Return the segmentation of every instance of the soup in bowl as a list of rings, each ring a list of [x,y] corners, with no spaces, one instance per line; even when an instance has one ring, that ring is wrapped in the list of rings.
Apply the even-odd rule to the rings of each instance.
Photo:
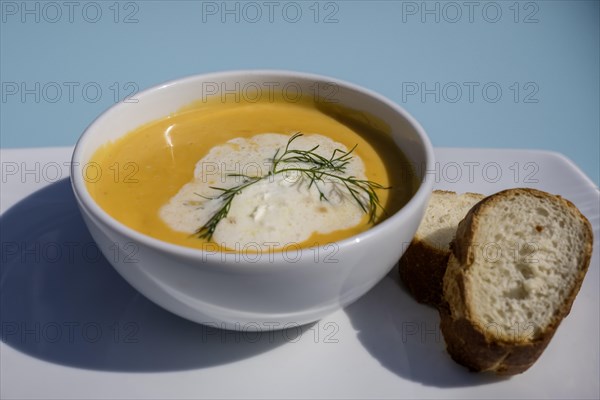
[[[109,109],[88,127],[75,147],[71,172],[74,191],[87,226],[106,258],[129,283],[151,300],[182,317],[213,326],[241,330],[277,329],[313,322],[359,298],[389,272],[412,239],[424,212],[433,184],[414,172],[433,169],[433,149],[421,126],[401,108],[381,96],[352,84],[321,76],[283,71],[241,71],[192,76],[155,87]]]

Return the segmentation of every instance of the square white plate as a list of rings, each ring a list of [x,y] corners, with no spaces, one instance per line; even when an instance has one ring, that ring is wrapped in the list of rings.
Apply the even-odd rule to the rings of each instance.
[[[0,394],[2,398],[76,399],[97,398],[455,398],[599,398],[600,289],[598,248],[600,233],[600,200],[598,188],[571,162],[559,154],[540,151],[436,148],[437,164],[433,174],[437,188],[490,194],[509,187],[533,187],[561,195],[575,203],[593,225],[595,243],[590,269],[571,312],[538,362],[525,373],[505,380],[472,373],[454,363],[445,352],[436,311],[414,302],[399,284],[396,269],[359,301],[313,325],[269,333],[229,332],[191,323],[159,308],[132,289],[99,254],[78,213],[67,177],[71,148],[0,150],[2,177],[0,204],[1,238],[1,270],[0,281],[2,340],[0,347]]]

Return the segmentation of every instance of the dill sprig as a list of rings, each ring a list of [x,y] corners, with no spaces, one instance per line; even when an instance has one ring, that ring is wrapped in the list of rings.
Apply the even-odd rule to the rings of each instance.
[[[260,177],[250,178],[245,176],[244,183],[228,189],[211,186],[209,188],[221,191],[221,194],[215,197],[209,198],[204,196],[200,196],[210,200],[220,199],[223,203],[216,213],[211,217],[207,223],[194,232],[200,238],[205,238],[210,241],[215,231],[218,224],[221,220],[227,217],[233,200],[235,196],[240,193],[243,189],[264,178]]]
[[[264,179],[283,173],[296,172],[309,181],[308,189],[315,187],[319,194],[320,200],[329,201],[320,184],[327,182],[342,185],[357,204],[361,210],[369,215],[369,223],[375,223],[378,208],[383,209],[376,190],[385,190],[390,188],[369,180],[357,179],[356,177],[343,175],[357,145],[347,152],[336,148],[328,159],[315,152],[319,147],[319,144],[308,150],[290,149],[292,142],[303,135],[298,132],[289,139],[282,153],[279,148],[273,156],[271,166],[267,174],[261,177],[255,177],[242,174],[228,174],[229,177],[239,177],[243,179],[241,184],[228,188],[224,188],[211,186],[210,188],[221,192],[218,196],[212,197],[201,196],[209,200],[222,200],[221,206],[204,225],[195,231],[195,235],[206,240],[211,239],[220,221],[227,217],[234,197],[247,187]],[[307,164],[306,167],[289,165],[295,163]]]

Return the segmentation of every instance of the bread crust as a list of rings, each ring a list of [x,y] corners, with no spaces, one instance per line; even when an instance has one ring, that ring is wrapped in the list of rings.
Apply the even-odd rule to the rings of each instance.
[[[448,352],[455,361],[474,371],[491,371],[501,375],[512,375],[524,372],[537,360],[547,346],[561,322],[569,313],[588,269],[592,253],[593,239],[591,224],[573,203],[561,197],[537,190],[536,189],[508,189],[486,198],[475,205],[459,225],[456,236],[451,245],[451,254],[443,285],[443,301],[439,309],[441,320],[440,326],[446,342]],[[560,202],[572,211],[577,218],[583,222],[584,238],[583,256],[578,266],[576,279],[565,300],[556,311],[551,321],[543,331],[535,337],[525,338],[514,337],[512,341],[495,335],[495,330],[476,321],[471,313],[473,298],[466,283],[466,276],[474,261],[475,255],[474,237],[479,228],[479,215],[489,207],[493,207],[503,196],[528,195]]]
[[[467,318],[454,319],[447,307],[441,307],[439,311],[441,320],[440,326],[446,342],[447,350],[453,360],[475,372],[491,371],[499,375],[512,375],[524,372],[537,360],[549,343],[552,335],[547,335],[541,340],[525,343],[507,343],[495,340],[490,340],[484,327],[474,324]]]
[[[427,243],[423,237],[416,235],[402,257],[399,262],[399,269],[400,279],[414,299],[420,303],[426,304],[438,308],[442,303],[443,279],[450,254],[450,250],[439,244],[433,246]],[[484,196],[480,194],[467,192],[461,196],[471,197],[476,200],[481,200]],[[458,195],[454,191],[436,190],[432,193],[452,195]]]
[[[414,238],[399,262],[399,271],[401,280],[415,300],[421,303],[430,305],[437,308],[442,303],[442,289],[443,279],[450,253],[451,252],[430,246],[425,243],[419,238]]]

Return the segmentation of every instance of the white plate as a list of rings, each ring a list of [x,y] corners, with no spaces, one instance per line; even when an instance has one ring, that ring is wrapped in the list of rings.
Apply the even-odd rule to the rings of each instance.
[[[0,202],[2,243],[0,288],[2,326],[0,396],[8,398],[286,398],[599,398],[599,342],[600,286],[598,249],[600,206],[599,189],[571,162],[559,154],[539,151],[437,148],[437,167],[433,173],[438,188],[489,194],[508,187],[533,187],[562,195],[576,204],[593,224],[595,243],[590,269],[572,310],[537,363],[525,373],[506,380],[472,373],[455,364],[445,353],[436,312],[413,301],[399,284],[396,269],[359,301],[313,325],[269,333],[234,333],[198,325],[170,314],[142,297],[120,278],[104,258],[99,257],[77,209],[67,178],[71,148],[1,150],[2,186]]]

